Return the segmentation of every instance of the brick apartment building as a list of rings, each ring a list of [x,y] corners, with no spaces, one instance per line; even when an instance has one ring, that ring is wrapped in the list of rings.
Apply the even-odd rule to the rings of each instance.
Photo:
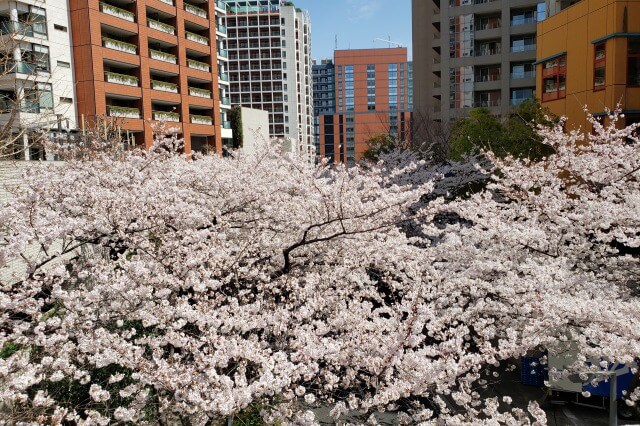
[[[319,155],[332,161],[350,164],[358,161],[369,146],[368,141],[371,137],[381,134],[389,134],[404,141],[409,140],[412,96],[410,81],[412,64],[407,61],[407,48],[381,48],[373,49],[338,50],[334,51],[335,83],[335,112],[321,114],[316,117],[319,134]]]
[[[213,149],[220,153],[223,139],[230,139],[232,135],[226,116],[230,103],[227,94],[228,87],[225,20],[226,4],[219,0],[70,0],[69,5],[71,20],[79,125],[92,123],[98,115],[121,119],[122,132],[137,144],[149,146],[153,139],[152,123],[162,121],[175,128],[185,141],[185,151]]]

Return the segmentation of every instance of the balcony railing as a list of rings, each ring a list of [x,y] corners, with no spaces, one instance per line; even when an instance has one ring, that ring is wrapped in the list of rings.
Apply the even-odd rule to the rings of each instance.
[[[535,77],[535,71],[524,71],[526,72],[511,73],[511,78],[512,80],[516,79],[531,78]]]
[[[225,82],[229,82],[229,74],[227,73],[220,73],[219,76],[219,80]]]
[[[221,127],[225,129],[231,129],[231,122],[229,121],[222,121],[221,123]]]
[[[511,46],[511,52],[518,52],[535,51],[536,49],[536,44],[528,44],[530,45],[516,46]]]
[[[177,64],[177,59],[175,55],[168,53],[160,51],[150,49],[150,58],[153,59],[162,61],[174,64]]]
[[[136,118],[134,119],[140,118],[140,110],[137,108],[126,107],[114,106],[107,106],[107,110],[108,116],[112,117],[129,118]]]
[[[199,7],[192,5],[188,3],[184,3],[184,10],[195,15],[205,18],[207,18],[207,11]]]
[[[206,63],[191,59],[187,59],[187,64],[189,68],[205,71],[209,71],[210,70],[210,66]]]
[[[102,37],[103,47],[128,53],[137,54],[137,45],[125,42],[124,42],[106,37]]]
[[[211,117],[207,116],[197,115],[192,114],[191,113],[190,118],[191,123],[196,124],[205,124],[210,125],[213,123],[213,119]]]
[[[166,92],[174,93],[178,93],[178,86],[177,84],[161,81],[156,80],[152,80],[151,83],[151,87],[152,89]]]
[[[187,40],[190,40],[201,44],[208,45],[210,40],[206,37],[187,31],[185,31],[185,36]]]
[[[158,21],[147,18],[149,28],[157,30],[168,34],[175,35],[175,27],[171,25]]]
[[[137,77],[128,75],[111,72],[105,72],[105,81],[110,83],[114,83],[124,85],[137,87],[139,81]]]
[[[14,61],[7,61],[6,64],[2,64],[0,67],[0,71],[7,74],[14,73],[24,74],[31,75],[37,73],[37,68],[35,64],[27,62],[19,61],[18,62]]]
[[[230,98],[228,97],[222,97],[220,100],[221,104],[223,105],[227,105],[227,106],[231,105]]]
[[[498,74],[480,75],[480,74],[475,76],[475,82],[484,82],[495,81],[499,81],[501,78],[500,74]]]
[[[108,15],[114,16],[131,22],[135,22],[135,14],[131,12],[126,10],[106,3],[100,2],[99,5],[100,11]]]
[[[481,100],[475,101],[473,106],[477,108],[480,107],[486,108],[491,107],[496,107],[500,106],[500,102],[499,98],[494,100]]]
[[[228,51],[224,49],[220,49],[217,51],[217,55],[224,58],[228,58]]]
[[[501,48],[490,49],[486,48],[484,49],[480,49],[475,52],[477,52],[475,56],[488,56],[501,54]]]
[[[17,34],[27,36],[34,36],[33,26],[23,22],[9,21],[0,22],[0,34]]]
[[[516,26],[528,24],[536,23],[537,19],[533,17],[526,17],[528,18],[520,17],[515,17],[511,19],[511,26]]]
[[[519,98],[513,99],[514,98],[510,99],[510,105],[515,106],[519,105],[529,98]]]
[[[197,97],[206,98],[210,99],[211,97],[211,91],[209,90],[198,88],[193,87],[189,87],[188,89],[189,95]]]
[[[216,0],[215,2],[215,6],[220,9],[226,12],[227,10],[227,4],[220,0]]]
[[[224,34],[228,33],[227,32],[227,26],[223,25],[224,24],[219,24],[216,26],[216,30],[221,33]]]
[[[178,122],[180,121],[180,117],[179,113],[170,112],[166,111],[152,111],[153,119],[157,121],[172,122]]]

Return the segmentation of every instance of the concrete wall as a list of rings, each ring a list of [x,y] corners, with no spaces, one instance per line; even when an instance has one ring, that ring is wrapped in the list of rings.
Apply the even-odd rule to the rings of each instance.
[[[265,143],[270,140],[269,133],[269,113],[266,111],[244,107],[241,107],[241,111],[242,131],[243,139],[242,143],[243,149],[246,153],[253,153],[255,150],[256,144]]]

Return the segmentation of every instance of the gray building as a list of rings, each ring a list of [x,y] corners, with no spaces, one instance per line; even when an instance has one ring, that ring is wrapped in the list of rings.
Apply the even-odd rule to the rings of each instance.
[[[447,121],[466,115],[471,108],[485,107],[497,114],[507,114],[512,107],[533,96],[535,91],[536,27],[538,21],[546,18],[546,4],[538,0],[446,0],[412,0],[414,80],[414,111],[432,118]]]
[[[319,148],[320,130],[319,125],[320,115],[335,113],[335,68],[332,59],[324,58],[318,63],[314,59],[312,69],[313,88],[314,126],[314,143],[316,148],[316,152],[320,152]]]
[[[309,13],[299,9],[291,2],[280,0],[225,0],[230,9],[227,18],[231,104],[269,111],[269,133],[272,138],[292,138],[310,149],[313,144],[313,99],[311,75],[311,25]]]

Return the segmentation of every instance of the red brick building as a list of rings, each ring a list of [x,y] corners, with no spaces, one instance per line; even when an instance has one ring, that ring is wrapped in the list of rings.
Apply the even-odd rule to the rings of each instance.
[[[334,51],[335,77],[335,113],[320,115],[317,121],[319,128],[319,155],[336,162],[351,163],[358,161],[369,147],[368,140],[374,136],[381,134],[389,134],[405,141],[409,139],[410,119],[410,89],[409,78],[410,74],[406,48],[382,48],[374,49],[338,50]]]
[[[119,117],[122,122],[122,132],[139,144],[150,145],[153,137],[152,124],[156,121],[164,121],[177,128],[185,140],[185,151],[201,150],[207,147],[221,151],[222,138],[231,138],[231,131],[225,115],[230,102],[226,95],[229,82],[225,72],[227,57],[225,49],[226,29],[224,22],[226,4],[218,0],[70,0],[70,7],[79,125],[92,123],[97,116]]]

